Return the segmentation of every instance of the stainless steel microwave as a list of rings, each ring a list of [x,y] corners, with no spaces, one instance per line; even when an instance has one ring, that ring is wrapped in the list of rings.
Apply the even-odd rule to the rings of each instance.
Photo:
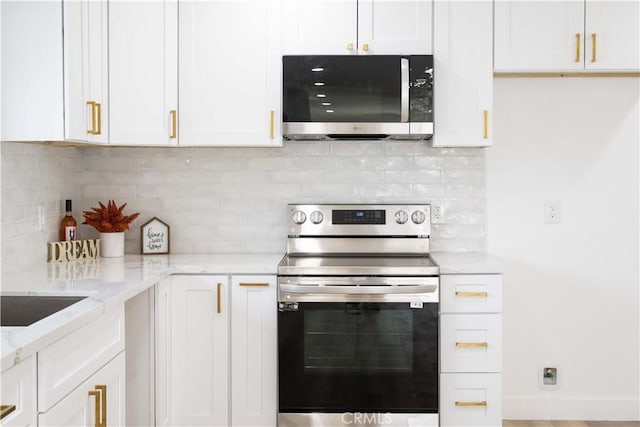
[[[352,56],[283,56],[283,137],[292,140],[350,139],[429,139],[433,134],[433,55],[382,55]]]

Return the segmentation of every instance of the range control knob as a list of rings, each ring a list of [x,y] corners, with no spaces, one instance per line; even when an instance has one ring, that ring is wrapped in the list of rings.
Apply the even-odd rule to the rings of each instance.
[[[425,215],[423,211],[417,210],[412,213],[411,218],[414,224],[422,224],[425,220]]]
[[[296,224],[303,224],[306,220],[306,214],[303,212],[298,210],[294,212],[293,211],[292,218],[291,216],[293,222]]]
[[[323,216],[322,212],[318,211],[313,211],[310,215],[310,219],[313,224],[320,224],[323,220]]]
[[[407,222],[408,220],[408,216],[407,212],[403,210],[400,210],[395,213],[395,219],[396,223],[401,224],[403,224]]]

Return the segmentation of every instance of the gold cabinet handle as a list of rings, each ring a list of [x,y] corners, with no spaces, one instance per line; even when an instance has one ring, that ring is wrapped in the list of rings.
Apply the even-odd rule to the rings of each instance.
[[[267,287],[271,284],[264,282],[266,283],[254,283],[246,282],[243,282],[239,283],[239,286],[246,287]]]
[[[87,395],[94,397],[95,399],[95,408],[94,423],[95,427],[103,427],[101,426],[100,417],[100,392],[96,390],[90,390]]]
[[[275,114],[274,110],[271,110],[270,113],[270,139],[272,139],[273,140],[275,136],[274,123],[275,118]]]
[[[347,50],[351,50],[349,51],[353,50],[354,46],[353,43],[348,43],[347,46]]]
[[[487,297],[489,293],[485,292],[467,292],[457,291],[456,290],[455,295],[461,297]]]
[[[96,111],[95,107],[96,103],[93,101],[88,101],[87,100],[86,105],[91,107],[91,128],[87,130],[88,135],[89,134],[96,134]]]
[[[486,401],[468,402],[455,401],[455,406],[462,407],[484,407],[488,406]]]
[[[172,130],[171,128],[170,138],[174,140],[177,136],[177,110],[170,110],[171,122]]]
[[[487,139],[488,137],[488,110],[483,110],[483,139]]]
[[[456,342],[456,347],[467,348],[486,348],[488,347],[488,343],[486,342]]]
[[[365,44],[362,45],[362,50],[366,52],[369,51],[369,45],[365,43]]]
[[[575,38],[576,36],[576,51],[575,62],[580,62],[581,41],[581,35],[580,33],[576,33]]]
[[[217,313],[219,314],[222,312],[221,307],[221,291],[222,283],[218,283],[217,286]]]
[[[97,119],[97,129],[94,133],[94,134],[99,135],[101,135],[101,103],[95,103]]]
[[[106,427],[107,425],[107,386],[105,385],[96,385],[95,388],[100,391],[101,397],[101,412],[102,416],[101,419],[101,427]]]
[[[16,405],[0,405],[0,420],[1,420],[11,413],[16,410]]]
[[[597,37],[596,33],[592,33],[591,37],[592,39],[592,55],[591,62],[596,62],[597,41]]]

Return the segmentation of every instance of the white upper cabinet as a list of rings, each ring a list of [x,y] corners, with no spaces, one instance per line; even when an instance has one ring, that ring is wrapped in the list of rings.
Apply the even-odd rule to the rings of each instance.
[[[284,54],[294,55],[299,54],[317,55],[328,54],[337,54],[344,55],[357,53],[357,26],[358,8],[356,0],[337,0],[333,1],[319,0],[283,0],[283,48]]]
[[[640,0],[616,1],[595,1],[587,0],[585,18],[585,68],[589,70],[625,70],[636,71],[640,70]]]
[[[435,147],[479,147],[492,145],[493,70],[492,65],[493,33],[493,2],[488,0],[477,1],[437,0],[434,7],[434,110],[436,116],[433,143]]]
[[[110,122],[109,135],[111,144],[138,145],[164,145],[177,143],[178,59],[178,0],[159,1],[117,1],[109,3],[109,86]]]
[[[62,45],[63,41],[62,22],[62,1],[1,1],[0,5],[1,29],[1,55],[2,71],[1,76],[2,98],[1,119],[1,141],[25,141],[60,140],[64,139],[63,84]]]
[[[247,146],[281,146],[280,120],[281,114],[280,102],[281,78],[280,21],[281,17],[280,0],[221,0],[217,1],[180,1],[179,6],[179,128],[180,145]]]
[[[65,139],[69,140],[102,143],[108,143],[108,28],[108,5],[106,0],[64,0],[64,59],[65,113]]]
[[[288,55],[336,55],[359,54],[428,54],[432,52],[432,0],[284,0],[283,52]]]
[[[638,60],[640,44],[639,37],[640,22],[639,17],[639,0],[621,1],[578,1],[574,0],[554,1],[514,1],[495,1],[495,60],[494,65],[496,71],[574,71],[593,70],[620,71],[640,69]]]

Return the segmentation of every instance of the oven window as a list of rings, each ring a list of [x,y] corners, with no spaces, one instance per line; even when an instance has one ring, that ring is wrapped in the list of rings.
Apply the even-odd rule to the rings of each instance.
[[[379,304],[347,303],[341,308],[308,310],[304,311],[304,368],[306,372],[364,374],[401,372],[408,373],[412,372],[413,340],[413,316],[411,310],[399,310],[385,309]]]
[[[370,412],[429,413],[438,411],[438,303],[425,303],[422,308],[410,308],[409,303],[299,303],[297,311],[280,311],[278,319],[279,367],[279,398],[280,412],[343,412],[347,411]]]

